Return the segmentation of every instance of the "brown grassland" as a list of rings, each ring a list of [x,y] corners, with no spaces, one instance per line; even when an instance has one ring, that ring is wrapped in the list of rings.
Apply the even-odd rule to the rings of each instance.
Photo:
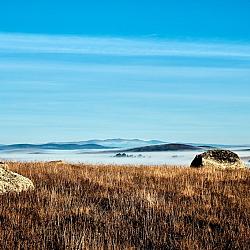
[[[153,167],[126,166],[78,165],[47,163],[9,163],[9,168],[31,179],[37,188],[33,191],[17,194],[11,193],[0,196],[0,248],[5,250],[12,249],[34,249],[38,250],[49,249],[180,249],[250,249],[250,170],[222,171],[194,169],[163,166]]]

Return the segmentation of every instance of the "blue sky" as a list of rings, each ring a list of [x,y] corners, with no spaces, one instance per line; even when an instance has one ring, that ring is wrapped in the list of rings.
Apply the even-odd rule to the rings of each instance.
[[[33,143],[53,141],[75,141],[93,138],[111,138],[120,137],[131,138],[160,139],[173,142],[234,143],[250,143],[249,125],[250,121],[250,19],[249,14],[250,2],[246,0],[236,1],[161,1],[69,1],[15,1],[0,3],[0,108],[1,112],[0,131],[0,143]]]

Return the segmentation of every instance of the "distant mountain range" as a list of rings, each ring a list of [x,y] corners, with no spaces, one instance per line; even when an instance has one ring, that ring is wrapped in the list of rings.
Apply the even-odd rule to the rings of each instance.
[[[4,145],[0,145],[0,150],[72,150],[91,149],[112,149],[112,147],[106,147],[101,145],[93,144],[85,144],[79,145],[81,144],[67,143],[60,144],[54,143],[48,143],[46,144],[36,144],[38,145],[32,144],[22,144]]]
[[[19,151],[59,150],[105,150],[105,152],[115,152],[113,151],[122,152],[120,151],[129,152],[142,152],[165,151],[191,150],[197,150],[215,148],[231,148],[236,147],[240,149],[242,146],[242,150],[247,150],[245,145],[236,145],[234,146],[230,145],[208,144],[182,143],[168,143],[163,141],[157,140],[151,140],[129,139],[123,139],[119,138],[117,139],[108,139],[102,140],[98,139],[75,142],[56,142],[41,144],[18,144],[6,145],[0,144],[0,150],[14,151],[18,150]]]
[[[145,146],[162,144],[166,143],[166,142],[158,140],[149,140],[131,139],[124,139],[119,138],[115,139],[103,139],[105,140],[96,139],[90,140],[75,142],[72,143],[80,145],[91,144],[95,144],[100,145],[105,147],[120,148],[130,148],[141,147]]]
[[[151,140],[145,141],[147,140],[131,139],[122,139],[118,138],[120,139],[92,140],[83,141],[75,142],[60,142],[41,144],[16,144],[6,145],[0,144],[0,150],[78,150],[97,149],[95,150],[102,149],[106,149],[123,148],[125,149],[130,148],[141,147],[151,145],[156,145],[164,143],[164,142],[156,140]]]

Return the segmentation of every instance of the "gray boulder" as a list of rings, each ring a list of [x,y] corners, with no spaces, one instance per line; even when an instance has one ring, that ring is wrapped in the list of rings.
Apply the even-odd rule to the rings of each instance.
[[[14,192],[18,193],[22,191],[32,190],[34,189],[34,185],[31,180],[25,177],[14,172],[8,170],[8,168],[7,164],[1,163],[0,164],[0,194],[3,194],[9,192]]]
[[[197,155],[196,156],[192,162],[190,167],[196,168],[207,167],[211,168],[228,169],[239,169],[244,168],[246,167],[237,154],[231,151],[227,150],[221,150],[218,149],[214,150],[210,150],[201,154]]]

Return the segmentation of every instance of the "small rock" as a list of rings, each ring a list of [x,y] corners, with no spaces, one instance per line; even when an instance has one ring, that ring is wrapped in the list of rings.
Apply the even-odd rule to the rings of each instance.
[[[244,163],[242,162],[237,154],[231,151],[227,150],[221,150],[218,149],[214,150],[210,150],[204,153],[197,155],[196,156],[192,162],[190,167],[198,168],[205,167],[209,167],[223,169],[235,169],[244,168],[246,167]]]

